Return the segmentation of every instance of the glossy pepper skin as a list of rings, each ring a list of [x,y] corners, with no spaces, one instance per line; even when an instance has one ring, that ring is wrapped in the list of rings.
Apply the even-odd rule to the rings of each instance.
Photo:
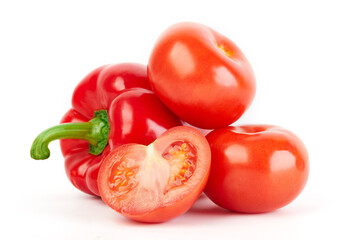
[[[47,129],[36,138],[31,149],[31,156],[35,159],[45,159],[49,157],[50,153],[47,147],[50,141],[60,139],[60,145],[65,161],[65,168],[67,176],[75,187],[88,194],[99,196],[99,192],[97,184],[97,175],[102,161],[112,149],[119,145],[127,143],[136,143],[148,145],[169,128],[181,125],[181,121],[161,103],[151,90],[148,80],[145,66],[131,63],[118,64],[102,66],[89,73],[75,88],[72,99],[72,107],[63,117],[60,125]]]

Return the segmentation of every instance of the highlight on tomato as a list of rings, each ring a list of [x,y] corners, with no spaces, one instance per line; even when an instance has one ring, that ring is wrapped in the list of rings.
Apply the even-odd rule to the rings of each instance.
[[[205,25],[189,22],[175,24],[168,28],[158,39],[152,51],[148,64],[148,74],[150,83],[155,93],[168,108],[183,120],[196,127],[210,129],[225,127],[236,121],[245,111],[249,106],[254,98],[256,87],[254,74],[249,62],[239,47],[229,39]]]
[[[180,126],[169,129],[148,146],[133,143],[121,145],[110,152],[101,165],[98,176],[98,185],[101,197],[105,203],[118,212],[131,219],[144,222],[163,222],[169,220],[186,212],[196,200],[202,192],[206,184],[210,170],[211,154],[209,145],[205,137],[197,130],[191,127],[185,126]]]
[[[208,183],[204,192],[213,202],[222,207],[233,211],[247,213],[257,213],[273,211],[286,205],[293,201],[302,191],[307,181],[309,173],[309,163],[308,154],[304,144],[295,134],[281,127],[266,125],[245,125],[247,126],[228,127],[214,130],[206,136],[211,148],[212,160],[212,166]]]

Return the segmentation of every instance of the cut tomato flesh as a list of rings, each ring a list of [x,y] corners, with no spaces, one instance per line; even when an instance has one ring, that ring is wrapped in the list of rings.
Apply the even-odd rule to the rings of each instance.
[[[184,185],[192,176],[196,168],[196,163],[197,153],[195,148],[189,143],[185,141],[175,141],[168,146],[161,154],[154,150],[154,146],[152,143],[146,148],[145,157],[134,156],[134,154],[126,154],[115,159],[114,158],[108,178],[108,186],[117,198],[113,200],[118,202],[119,210],[123,213],[131,212],[133,214],[141,214],[161,206],[166,205],[166,200],[165,195],[174,188]],[[138,149],[138,153],[142,151],[142,149]]]
[[[129,191],[135,187],[137,183],[136,182],[136,178],[134,177],[138,171],[140,166],[136,165],[136,164],[134,160],[128,159],[124,161],[115,162],[112,167],[112,171],[110,171],[109,182],[109,187],[114,191],[118,192],[119,196]]]
[[[191,127],[185,126],[178,126],[170,129],[164,133],[150,145],[146,146],[133,143],[121,145],[111,151],[104,160],[100,168],[98,176],[98,183],[100,194],[104,202],[112,208],[123,215],[134,220],[145,222],[161,222],[169,220],[188,211],[204,189],[208,179],[211,161],[211,154],[210,147],[205,137],[197,130]]]
[[[170,166],[170,175],[168,183],[164,193],[173,187],[180,186],[190,178],[195,170],[196,166],[196,150],[191,144],[184,141],[177,141],[170,145],[169,147],[162,155],[168,162]]]

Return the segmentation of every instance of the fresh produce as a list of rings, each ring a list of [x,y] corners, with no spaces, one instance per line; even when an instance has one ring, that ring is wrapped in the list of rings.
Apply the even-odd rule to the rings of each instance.
[[[309,162],[307,150],[301,140],[293,133],[280,127],[269,125],[228,126],[242,116],[253,100],[256,90],[254,73],[246,57],[232,41],[210,28],[202,24],[186,22],[173,25],[162,34],[154,46],[147,67],[139,64],[127,63],[101,66],[89,74],[77,85],[72,98],[72,108],[64,115],[60,125],[48,129],[38,135],[31,148],[31,157],[35,159],[46,159],[51,154],[47,144],[59,138],[65,162],[66,174],[75,187],[88,194],[100,196],[105,203],[125,217],[142,222],[164,222],[185,213],[192,205],[203,191],[216,204],[233,212],[258,213],[276,210],[292,202],[303,190],[309,174]]]
[[[186,126],[179,126],[170,129],[148,146],[137,144],[126,144],[114,149],[105,159],[100,168],[98,179],[99,188],[102,199],[106,203],[112,208],[125,216],[135,220],[146,222],[162,222],[180,215],[187,211],[192,205],[202,192],[207,181],[210,168],[211,156],[209,145],[205,138],[200,132],[193,128]]]
[[[238,212],[251,213],[258,213],[271,211],[287,205],[298,196],[305,186],[309,172],[309,163],[307,150],[301,140],[291,132],[280,127],[267,125],[245,125],[247,126],[227,127],[215,130],[206,136],[211,147],[212,159],[212,166],[210,176],[205,191],[206,195],[215,203],[220,206],[227,209]]]
[[[61,148],[65,161],[65,167],[66,173],[73,185],[83,192],[94,195],[99,195],[97,180],[98,171],[102,161],[109,151],[119,145],[127,143],[134,143],[149,144],[168,129],[181,124],[180,120],[162,104],[150,89],[147,78],[146,67],[139,64],[129,64],[128,63],[103,66],[94,70],[83,79],[76,88],[73,94],[72,101],[73,108],[68,111],[63,118],[60,125],[47,129],[38,136],[33,143],[31,150],[31,156],[35,159],[46,159],[51,155],[47,145],[53,140],[61,139]]]
[[[197,127],[210,129],[224,127],[236,121],[250,105],[255,94],[255,77],[249,62],[239,48],[229,39],[204,25],[195,23],[180,23],[172,26],[161,35],[153,48],[148,65],[148,74],[151,85],[155,93],[166,106],[182,119],[192,125]]]

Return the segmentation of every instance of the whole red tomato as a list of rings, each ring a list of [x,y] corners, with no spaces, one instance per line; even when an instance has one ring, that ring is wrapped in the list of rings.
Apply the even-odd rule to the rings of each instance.
[[[309,172],[309,164],[307,151],[301,140],[291,132],[279,127],[266,125],[248,125],[237,127],[228,127],[215,130],[206,136],[210,145],[212,154],[212,166],[208,183],[205,190],[206,195],[215,203],[224,208],[234,211],[248,213],[258,213],[271,211],[282,207],[288,204],[298,196],[305,186]]]
[[[163,134],[148,146],[133,143],[121,145],[110,152],[103,162],[100,168],[98,178],[98,183],[100,194],[104,202],[112,208],[127,217],[138,221],[149,222],[163,222],[180,215],[187,211],[197,199],[203,190],[207,181],[210,169],[211,155],[209,145],[205,138],[200,132],[193,128],[185,126],[178,126],[170,129]]]
[[[166,30],[160,37],[154,47],[148,63],[148,72],[150,83],[154,91],[166,106],[182,119],[196,127],[212,129],[227,126],[237,120],[249,106],[255,94],[255,78],[249,62],[239,48],[229,39],[204,25],[195,23],[179,23]]]

